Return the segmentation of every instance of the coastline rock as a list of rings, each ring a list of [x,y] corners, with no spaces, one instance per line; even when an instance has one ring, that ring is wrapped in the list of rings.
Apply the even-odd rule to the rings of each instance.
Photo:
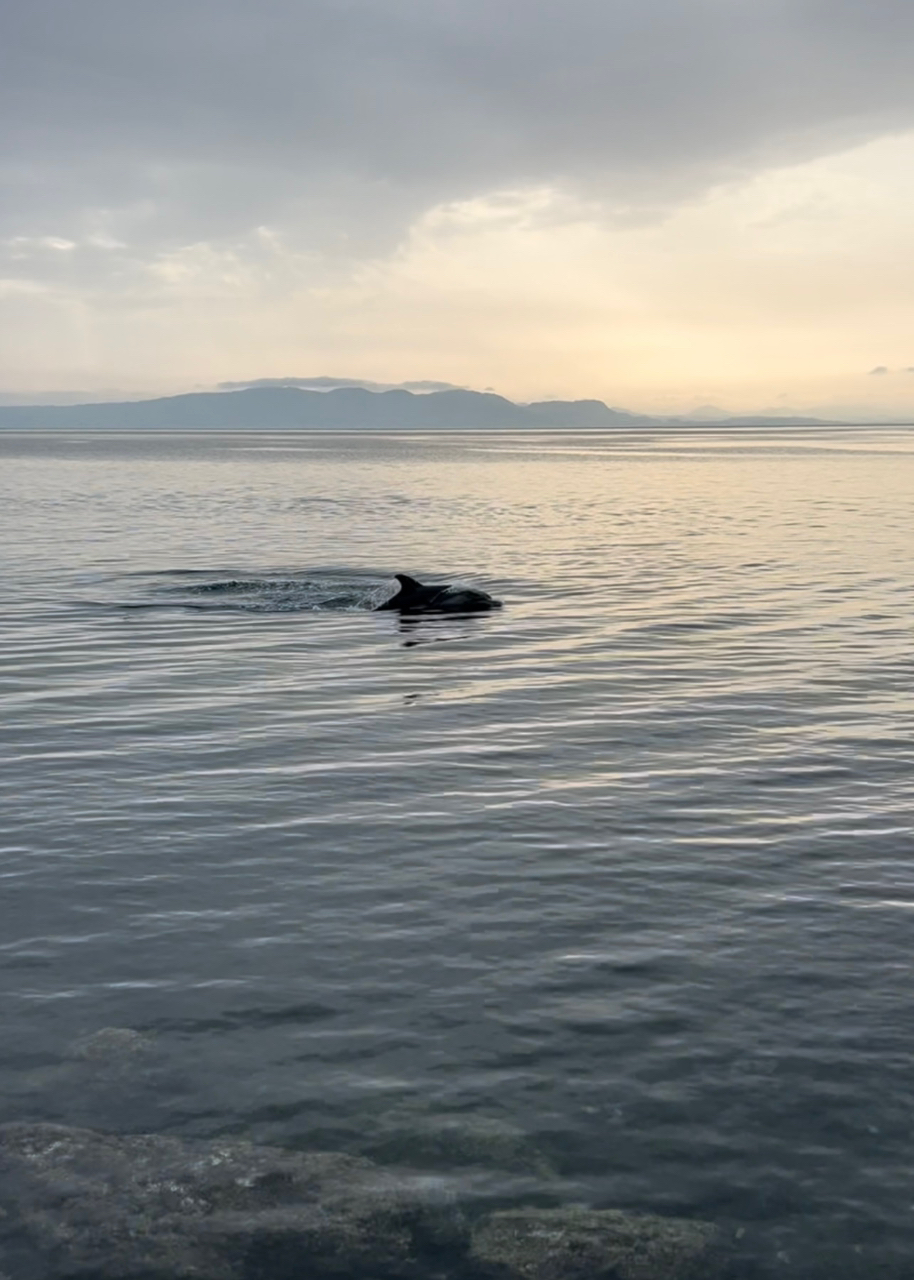
[[[500,1280],[597,1280],[604,1276],[620,1280],[704,1280],[720,1270],[717,1248],[717,1228],[709,1223],[613,1210],[594,1210],[573,1206],[563,1208],[498,1211],[482,1222],[473,1235],[470,1257],[480,1270]]]
[[[208,1280],[300,1280],[305,1276],[378,1276],[411,1278],[430,1273],[429,1261],[443,1250],[462,1252],[467,1246],[459,1216],[429,1185],[396,1178],[363,1159],[336,1154],[298,1153],[235,1141],[188,1142],[161,1136],[119,1136],[48,1124],[13,1123],[0,1127],[0,1245],[8,1255],[0,1263],[9,1270],[11,1257],[22,1264],[11,1271],[50,1280],[90,1275],[96,1280]]]

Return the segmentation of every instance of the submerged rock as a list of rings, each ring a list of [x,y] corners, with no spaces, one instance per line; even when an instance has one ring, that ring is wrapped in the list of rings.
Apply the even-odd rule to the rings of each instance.
[[[444,1172],[459,1167],[475,1167],[521,1174],[531,1174],[541,1178],[555,1178],[555,1171],[523,1131],[495,1118],[454,1114],[425,1114],[392,1112],[385,1116],[368,1152],[383,1161],[418,1168],[429,1168]]]
[[[106,1027],[81,1037],[73,1042],[68,1048],[66,1056],[76,1061],[96,1063],[103,1065],[118,1064],[137,1055],[147,1052],[153,1047],[154,1040],[130,1027]]]
[[[68,1109],[77,1121],[93,1122],[93,1107],[97,1108],[99,1115],[113,1115],[117,1110],[134,1117],[143,1092],[147,1094],[145,1105],[149,1106],[150,1078],[154,1073],[161,1074],[162,1064],[154,1038],[128,1027],[106,1027],[81,1036],[66,1046],[59,1061],[21,1073],[18,1084],[26,1092],[47,1094],[55,1109],[60,1098],[67,1099]]]
[[[466,1247],[460,1220],[427,1185],[403,1182],[363,1159],[334,1154],[302,1154],[235,1141],[187,1142],[160,1136],[116,1136],[48,1124],[0,1125],[0,1197],[7,1210],[0,1220],[1,1269],[14,1256],[21,1261],[20,1273],[52,1279],[90,1275],[97,1280],[254,1280],[297,1280],[310,1275],[415,1277],[428,1273],[428,1260],[443,1249],[460,1252]]]
[[[601,1276],[619,1280],[695,1280],[712,1276],[719,1267],[716,1227],[709,1223],[613,1210],[593,1210],[573,1206],[555,1209],[536,1209],[496,1212],[480,1224],[473,1236],[471,1256],[479,1269],[502,1280],[600,1280]]]
[[[716,1268],[716,1228],[706,1223],[577,1208],[496,1212],[482,1220],[471,1235],[457,1203],[441,1178],[398,1175],[360,1157],[326,1153],[300,1153],[233,1140],[189,1141],[154,1135],[121,1136],[50,1124],[15,1123],[0,1126],[0,1271],[15,1280],[630,1280],[709,1280]]]

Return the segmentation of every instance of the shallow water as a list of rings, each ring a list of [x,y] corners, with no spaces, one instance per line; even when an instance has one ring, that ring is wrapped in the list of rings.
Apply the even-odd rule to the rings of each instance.
[[[440,1169],[468,1195],[505,1200],[580,1201],[712,1218],[737,1237],[747,1269],[767,1275],[909,1276],[914,1268],[914,852],[911,779],[914,760],[914,431],[765,432],[216,435],[0,433],[0,543],[4,577],[0,800],[3,816],[1,1116],[188,1135],[240,1133],[268,1143],[338,1148]],[[370,609],[394,590],[393,571],[485,588],[506,602],[497,615],[408,619]],[[87,1038],[106,1026],[135,1029],[96,1054]]]

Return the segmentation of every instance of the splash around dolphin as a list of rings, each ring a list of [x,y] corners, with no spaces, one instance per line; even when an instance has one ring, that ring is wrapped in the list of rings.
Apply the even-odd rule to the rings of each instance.
[[[487,611],[502,607],[502,603],[483,591],[471,588],[457,587],[448,584],[424,585],[407,575],[398,573],[394,575],[400,586],[397,594],[376,607],[376,611],[396,610],[402,613],[445,612],[462,613]]]

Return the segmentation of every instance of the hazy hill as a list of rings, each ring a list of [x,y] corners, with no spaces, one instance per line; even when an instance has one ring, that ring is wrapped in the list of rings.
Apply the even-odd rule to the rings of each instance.
[[[0,406],[0,427],[160,429],[164,428],[265,429],[315,428],[482,428],[546,426],[609,427],[648,424],[651,419],[610,409],[601,401],[589,400],[519,405],[495,394],[456,389],[419,395],[403,390],[376,392],[350,387],[321,392],[292,387],[258,387],[228,392],[195,393],[149,400],[56,406]]]

